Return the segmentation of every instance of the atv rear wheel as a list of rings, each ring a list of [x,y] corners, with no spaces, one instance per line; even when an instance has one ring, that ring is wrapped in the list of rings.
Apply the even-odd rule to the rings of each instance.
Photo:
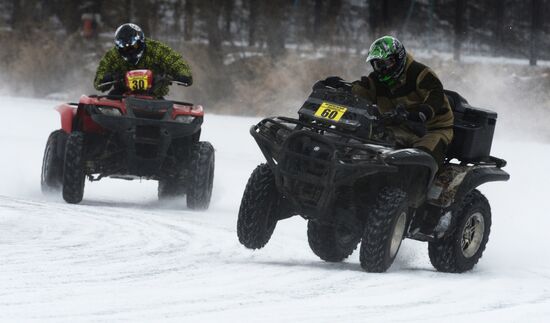
[[[315,254],[323,260],[329,262],[338,262],[342,261],[351,255],[356,248],[361,239],[361,231],[358,227],[352,228],[341,223],[333,225],[327,224],[323,224],[313,220],[309,220],[307,230],[308,240],[310,247]]]
[[[407,196],[405,192],[400,189],[391,187],[386,187],[381,190],[374,205],[369,211],[363,236],[360,249],[360,259],[361,265],[367,272],[384,272],[390,267],[393,262],[401,244],[406,229],[408,213]]]
[[[278,213],[280,200],[280,196],[276,187],[274,175],[270,167],[266,164],[260,164],[252,173],[246,186],[240,206],[237,224],[237,232],[240,243],[250,249],[259,249],[265,246],[270,239],[274,231],[277,222],[279,218]]]
[[[429,255],[431,263],[438,271],[456,273],[461,273],[472,269],[477,263],[481,257],[488,241],[491,223],[491,212],[489,203],[485,196],[477,190],[474,190],[466,195],[463,201],[455,210],[456,227],[453,233],[439,240],[433,242],[429,242]]]
[[[65,152],[63,174],[63,186],[62,190],[63,198],[66,202],[74,204],[81,202],[83,197],[85,180],[84,160],[83,156],[84,148],[84,135],[82,132],[74,131],[69,136],[66,143]]]
[[[64,144],[67,134],[62,130],[55,130],[49,136],[45,148],[41,173],[41,192],[46,193],[60,191],[62,187],[63,177],[63,157],[64,147],[60,146]]]
[[[197,142],[191,151],[190,172],[190,177],[188,182],[187,199],[187,205],[190,209],[203,210],[207,209],[210,203],[212,192],[214,175],[215,159],[215,154],[213,146],[208,142]]]

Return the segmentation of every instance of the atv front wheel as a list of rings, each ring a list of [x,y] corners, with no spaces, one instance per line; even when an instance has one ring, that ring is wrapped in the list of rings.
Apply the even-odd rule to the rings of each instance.
[[[338,262],[342,261],[351,255],[356,248],[361,238],[361,230],[355,226],[355,228],[349,227],[341,223],[333,225],[327,224],[323,224],[313,220],[309,220],[307,230],[308,240],[310,247],[315,254],[323,260],[329,262]]]
[[[187,192],[187,205],[190,209],[203,210],[207,209],[210,203],[212,192],[214,175],[215,159],[214,147],[208,142],[197,142],[194,146],[191,152],[190,173],[189,185]]]
[[[485,196],[476,189],[466,195],[462,202],[455,210],[456,227],[452,234],[439,240],[429,242],[429,255],[431,263],[437,270],[442,272],[461,273],[472,269],[481,258],[489,238],[491,222],[491,212],[489,203]]]
[[[260,164],[252,173],[246,186],[240,206],[237,224],[237,232],[240,243],[250,249],[259,249],[265,246],[270,239],[274,231],[278,218],[278,213],[280,197],[276,187],[274,175],[270,167],[266,164]]]
[[[61,190],[63,179],[63,157],[64,147],[60,146],[64,144],[67,134],[62,130],[55,130],[49,136],[45,148],[41,173],[41,191],[44,193],[48,193]]]
[[[63,198],[66,202],[73,204],[81,202],[83,197],[85,180],[84,160],[83,156],[84,148],[84,135],[82,132],[74,131],[69,136],[66,143],[65,152],[63,174],[63,186],[62,190]]]
[[[393,262],[401,244],[406,229],[408,213],[407,196],[405,192],[398,188],[386,187],[381,190],[374,205],[369,211],[363,236],[360,249],[360,260],[362,268],[369,272],[384,272],[390,267]]]

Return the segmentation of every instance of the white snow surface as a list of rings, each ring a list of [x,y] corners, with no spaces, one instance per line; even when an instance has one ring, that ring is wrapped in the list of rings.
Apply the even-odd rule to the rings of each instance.
[[[210,140],[216,149],[216,170],[212,204],[208,212],[187,211],[184,202],[166,205],[157,201],[155,181],[128,181],[109,179],[86,184],[84,199],[80,205],[67,205],[60,196],[43,196],[40,191],[40,173],[43,151],[48,134],[60,125],[54,101],[0,97],[0,321],[13,322],[39,321],[70,322],[102,321],[159,322],[371,322],[550,322],[550,240],[547,233],[550,226],[548,210],[550,145],[538,143],[495,141],[492,154],[508,160],[511,180],[483,185],[481,189],[492,205],[493,224],[489,243],[482,259],[473,271],[463,274],[437,273],[429,262],[426,243],[405,240],[393,266],[385,274],[369,274],[360,268],[357,250],[346,262],[338,264],[326,263],[317,258],[309,248],[306,235],[306,221],[298,217],[280,221],[268,246],[253,252],[240,245],[236,233],[236,220],[241,197],[249,174],[264,159],[247,130],[257,119],[206,114],[202,140]]]

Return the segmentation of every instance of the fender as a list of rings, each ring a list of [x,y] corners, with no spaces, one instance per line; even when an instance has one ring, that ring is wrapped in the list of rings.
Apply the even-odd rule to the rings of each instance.
[[[476,188],[481,185],[489,182],[500,181],[508,181],[510,177],[508,173],[501,169],[496,167],[482,167],[480,168],[473,168],[465,177],[456,193],[454,200],[457,201],[461,200],[468,193]]]
[[[173,108],[172,118],[174,119],[179,115],[188,115],[198,117],[204,117],[204,110],[202,105],[185,105],[174,102]]]
[[[456,165],[455,167],[449,168],[440,174],[432,186],[428,194],[428,203],[437,207],[447,208],[453,205],[456,201],[460,201],[466,195],[474,189],[483,184],[488,182],[501,181],[509,181],[510,175],[500,168],[492,166],[462,166]]]
[[[65,104],[60,105],[55,109],[59,112],[61,119],[61,128],[68,134],[72,133],[73,125],[73,120],[76,114],[77,109],[75,105],[73,105],[65,103]]]
[[[438,169],[438,166],[435,160],[431,155],[427,153],[422,150],[414,148],[409,148],[405,149],[401,149],[393,151],[391,150],[384,154],[384,159],[387,163],[391,165],[406,166],[408,165],[413,166],[423,166],[429,169],[431,177],[429,183],[433,183],[432,182]]]

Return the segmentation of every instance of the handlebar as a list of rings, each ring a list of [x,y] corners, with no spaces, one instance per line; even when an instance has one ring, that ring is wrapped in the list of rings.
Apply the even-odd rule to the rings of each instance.
[[[99,89],[100,88],[109,87],[118,83],[122,82],[122,80],[121,79],[117,79],[117,80],[106,82],[98,84]]]
[[[190,84],[188,83],[175,80],[172,76],[168,75],[161,75],[159,76],[154,76],[153,79],[153,86],[154,88],[157,83],[167,82],[169,86],[170,85],[174,84],[182,86],[190,86]]]
[[[190,84],[188,83],[175,80],[172,76],[168,75],[162,75],[158,76],[153,76],[153,84],[151,88],[148,92],[154,92],[159,87],[163,85],[170,85],[175,84],[181,86],[190,86]],[[101,83],[97,86],[100,88],[105,88],[109,89],[112,86],[119,84],[125,84],[125,77],[120,77],[111,81]]]

